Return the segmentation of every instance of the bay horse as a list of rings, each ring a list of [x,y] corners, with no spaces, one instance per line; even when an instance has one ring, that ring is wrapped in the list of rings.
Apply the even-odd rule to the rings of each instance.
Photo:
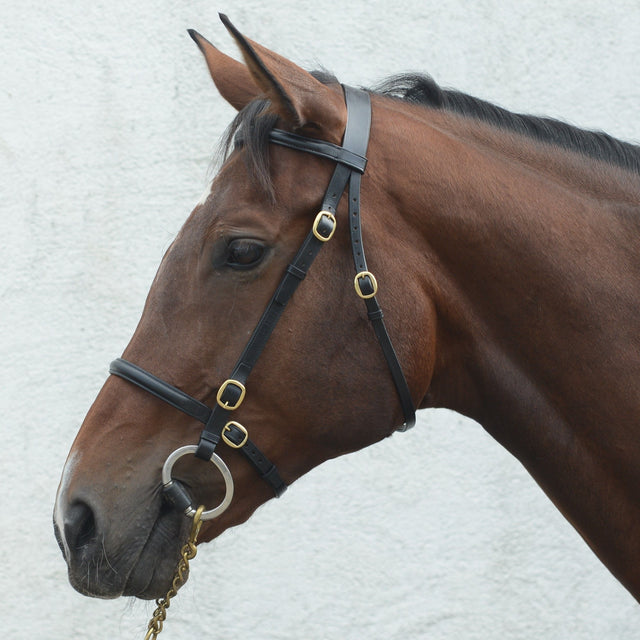
[[[196,504],[208,506],[200,538],[206,542],[246,520],[256,508],[323,461],[366,447],[412,424],[414,408],[447,407],[474,419],[518,459],[601,560],[636,599],[640,599],[640,205],[640,148],[599,133],[589,132],[549,119],[515,114],[453,90],[444,90],[428,77],[400,76],[371,92],[342,86],[327,74],[311,73],[244,36],[222,15],[223,22],[239,46],[244,62],[229,58],[196,32],[189,32],[202,52],[218,92],[239,111],[227,135],[225,160],[206,195],[195,208],[162,259],[134,335],[90,409],[73,444],[62,475],[54,511],[55,528],[73,586],[87,596],[159,598],[168,588]]]

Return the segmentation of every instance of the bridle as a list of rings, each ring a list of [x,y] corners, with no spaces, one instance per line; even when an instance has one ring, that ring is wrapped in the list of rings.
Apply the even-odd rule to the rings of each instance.
[[[343,86],[347,110],[347,122],[342,146],[276,129],[269,132],[272,143],[332,160],[336,166],[323,200],[322,207],[295,257],[288,267],[235,366],[231,375],[218,389],[215,404],[212,408],[134,364],[118,357],[111,363],[109,372],[134,384],[204,424],[198,444],[179,447],[167,459],[161,472],[165,495],[176,507],[192,517],[196,511],[185,488],[171,477],[172,467],[179,458],[188,454],[210,461],[219,469],[225,482],[225,497],[218,506],[203,513],[201,519],[211,519],[221,514],[229,505],[233,496],[233,481],[229,469],[215,451],[220,439],[229,446],[241,451],[278,497],[287,489],[275,466],[261,452],[249,437],[247,428],[230,418],[244,400],[247,380],[286,306],[324,244],[331,239],[335,231],[337,206],[348,184],[349,204],[348,210],[351,244],[356,273],[354,284],[357,295],[364,300],[368,316],[386,359],[399,397],[405,420],[398,430],[405,431],[415,423],[415,410],[408,386],[383,320],[383,313],[376,299],[378,285],[375,276],[367,270],[360,223],[360,185],[367,163],[366,157],[371,121],[370,97],[366,91]]]

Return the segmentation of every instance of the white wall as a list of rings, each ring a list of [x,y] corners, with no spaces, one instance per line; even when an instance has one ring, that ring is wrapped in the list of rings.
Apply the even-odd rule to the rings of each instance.
[[[70,588],[50,523],[54,495],[65,456],[87,408],[103,382],[110,359],[120,354],[136,324],[147,289],[163,252],[202,191],[216,142],[233,113],[214,92],[201,57],[185,30],[193,26],[229,52],[234,50],[216,15],[222,9],[248,35],[307,66],[324,65],[346,83],[369,84],[401,70],[426,70],[442,82],[514,109],[556,116],[640,141],[640,6],[636,0],[526,0],[518,2],[446,0],[358,0],[335,2],[302,0],[150,1],[0,0],[0,223],[2,255],[0,262],[0,387],[1,471],[0,618],[3,637],[63,639],[143,637],[151,604],[85,599]],[[423,413],[416,429],[355,455],[326,464],[295,484],[282,500],[269,503],[246,524],[200,550],[190,582],[171,607],[165,638],[354,639],[637,639],[640,611],[635,601],[608,573],[515,461],[473,423],[446,412]]]

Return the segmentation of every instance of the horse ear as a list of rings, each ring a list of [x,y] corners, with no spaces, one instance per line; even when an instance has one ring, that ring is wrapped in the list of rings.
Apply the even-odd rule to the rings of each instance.
[[[272,108],[295,129],[307,128],[322,131],[327,138],[337,138],[336,142],[340,143],[346,122],[347,116],[343,95],[318,81],[309,73],[292,62],[247,38],[240,33],[224,14],[220,14],[220,19],[233,37],[240,48],[250,73],[254,81],[272,102]]]
[[[187,31],[204,56],[211,76],[222,97],[239,111],[251,101],[262,93],[252,78],[251,74],[246,66],[223,53],[199,33],[191,29]]]

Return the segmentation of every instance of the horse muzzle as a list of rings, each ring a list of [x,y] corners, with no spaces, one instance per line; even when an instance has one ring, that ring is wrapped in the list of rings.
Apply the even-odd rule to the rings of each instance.
[[[54,532],[68,568],[68,577],[72,586],[83,595],[102,598],[114,598],[123,595],[147,599],[161,596],[170,584],[180,553],[180,547],[188,532],[191,520],[171,505],[163,498],[160,484],[150,491],[150,496],[120,496],[117,504],[105,499],[106,491],[100,489],[97,483],[84,483],[80,488],[72,481],[73,471],[66,470],[57,495],[54,513]]]

